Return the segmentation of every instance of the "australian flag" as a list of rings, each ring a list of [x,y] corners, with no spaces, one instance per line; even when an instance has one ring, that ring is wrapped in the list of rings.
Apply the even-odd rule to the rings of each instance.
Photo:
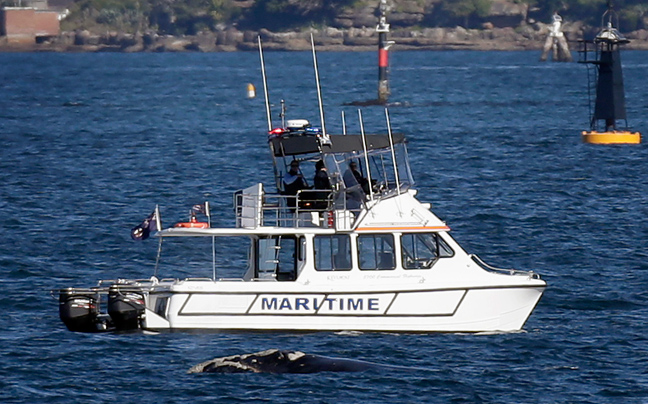
[[[207,201],[202,204],[198,204],[194,205],[191,209],[192,213],[199,213],[203,214],[208,217],[210,217],[209,201],[208,203]]]
[[[131,235],[132,239],[137,240],[143,240],[148,239],[152,231],[153,232],[161,230],[161,224],[157,206],[153,213],[146,218],[142,223],[134,227],[131,231]]]

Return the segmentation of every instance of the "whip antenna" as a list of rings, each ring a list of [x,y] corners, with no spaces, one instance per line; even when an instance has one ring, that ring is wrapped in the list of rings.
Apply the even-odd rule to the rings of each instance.
[[[315,49],[314,42],[313,34],[311,33],[310,38],[311,36],[311,43],[313,58],[317,90],[320,115],[322,133],[325,137],[327,133],[325,127],[324,114],[319,77],[317,61]]]
[[[397,190],[397,192],[400,196],[400,185],[397,164],[394,147],[391,127],[388,110],[389,109],[385,108],[385,113],[387,124],[389,140],[391,151],[392,158],[393,162],[394,172]]]
[[[369,196],[370,200],[373,200],[373,189],[371,178],[370,168],[367,149],[366,142],[366,138],[361,110],[358,110],[359,121],[360,123],[362,141],[364,156],[365,163],[367,174],[367,179],[369,186]]]
[[[264,90],[265,101],[267,118],[268,126],[269,133],[272,129],[272,124],[270,108],[269,97],[268,92],[267,79],[265,70],[265,66],[262,48],[261,39],[258,35],[258,43],[260,58]]]

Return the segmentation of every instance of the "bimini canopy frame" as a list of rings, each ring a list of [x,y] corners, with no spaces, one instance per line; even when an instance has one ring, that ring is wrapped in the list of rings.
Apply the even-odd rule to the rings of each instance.
[[[362,135],[330,135],[330,143],[321,143],[317,136],[299,136],[277,137],[271,139],[270,142],[273,153],[275,157],[295,156],[314,153],[347,153],[360,152],[363,150]],[[368,151],[383,149],[390,149],[390,144],[389,135],[375,134],[368,134],[366,137],[366,146]],[[393,138],[394,144],[401,144],[406,142],[404,134],[394,133]]]

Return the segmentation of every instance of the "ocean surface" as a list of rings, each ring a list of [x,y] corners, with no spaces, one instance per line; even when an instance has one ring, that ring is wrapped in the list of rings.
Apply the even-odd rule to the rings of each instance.
[[[540,63],[539,52],[396,52],[391,53],[391,121],[394,131],[405,133],[420,197],[449,225],[460,245],[493,265],[538,271],[550,285],[522,332],[503,334],[296,333],[209,332],[86,334],[68,332],[58,318],[58,304],[49,291],[68,286],[91,286],[99,279],[148,278],[153,273],[157,242],[134,242],[128,233],[159,205],[165,225],[185,219],[192,204],[210,201],[217,226],[233,226],[232,192],[257,182],[272,183],[258,53],[170,54],[0,54],[0,402],[5,403],[382,403],[648,403],[648,91],[648,52],[622,53],[629,124],[647,137],[642,145],[583,145],[579,133],[589,127],[587,68],[580,64]],[[193,365],[220,356],[249,353],[275,348],[405,367],[368,370],[360,373],[272,374],[186,374]],[[341,132],[341,111],[345,111],[349,131],[357,131],[357,108],[343,104],[376,98],[376,53],[319,53],[318,58],[328,132]],[[288,118],[305,118],[320,126],[311,53],[268,52],[265,56],[275,123],[281,98],[285,100]],[[384,108],[362,107],[366,131],[385,132]],[[181,264],[191,261],[190,247],[169,258],[168,276]],[[258,98],[246,99],[247,83],[257,85]],[[193,276],[211,276],[209,268],[194,268]]]

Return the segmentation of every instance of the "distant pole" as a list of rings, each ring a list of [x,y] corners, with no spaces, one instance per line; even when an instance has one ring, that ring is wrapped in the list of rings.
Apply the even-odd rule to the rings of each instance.
[[[386,19],[386,15],[388,8],[385,0],[381,0],[380,5],[380,10],[381,14],[379,18],[379,22],[376,29],[379,35],[378,54],[379,73],[378,94],[378,99],[379,103],[386,103],[390,94],[388,78],[388,68],[389,64],[388,59],[388,49],[394,43],[387,40],[387,35],[389,32],[389,25]]]

